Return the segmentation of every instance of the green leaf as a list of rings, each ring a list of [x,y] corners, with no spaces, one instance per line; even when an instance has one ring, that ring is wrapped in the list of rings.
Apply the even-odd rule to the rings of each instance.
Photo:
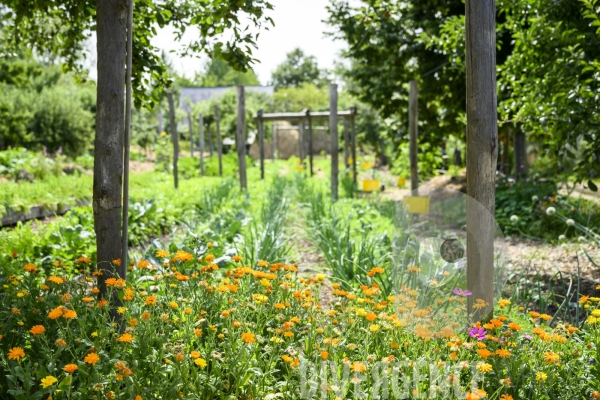
[[[588,180],[588,186],[593,192],[597,192],[598,191],[598,187],[597,186],[592,180]]]

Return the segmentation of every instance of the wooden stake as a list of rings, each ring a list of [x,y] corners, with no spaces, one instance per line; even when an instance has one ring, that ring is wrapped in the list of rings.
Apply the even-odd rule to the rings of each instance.
[[[189,133],[190,137],[190,154],[192,158],[193,156],[193,148],[194,144],[193,129],[193,123],[192,119],[191,112],[188,112]]]
[[[526,176],[527,167],[526,154],[526,139],[525,135],[522,131],[518,129],[514,129],[514,150],[515,178],[518,180]]]
[[[313,174],[313,135],[312,118],[309,110],[307,113],[309,132],[309,163],[310,175],[312,178]]]
[[[409,102],[409,124],[410,142],[409,146],[410,154],[409,156],[410,160],[411,186],[411,190],[418,190],[418,156],[417,158],[418,150],[418,88],[416,80],[410,81]]]
[[[237,134],[236,141],[238,156],[238,161],[240,184],[242,190],[247,189],[246,168],[246,150],[245,131],[246,127],[245,114],[245,99],[244,86],[238,84],[237,89]]]
[[[349,167],[349,131],[348,127],[349,123],[347,118],[344,118],[344,133],[343,131],[344,139],[344,157],[345,167],[347,171]]]
[[[299,156],[301,163],[303,165],[305,149],[304,148],[304,119],[301,119],[300,122],[298,132],[299,130]]]
[[[213,145],[212,134],[210,128],[210,123],[207,123],[207,135],[209,150],[209,157],[212,157],[213,153]]]
[[[271,132],[272,138],[271,136],[272,150],[272,161],[275,162],[275,146],[276,148],[275,139],[275,124],[273,123],[271,123]]]
[[[178,163],[179,145],[179,141],[175,119],[175,113],[172,92],[170,89],[167,93],[169,108],[169,113],[171,132],[173,147],[173,163],[174,185],[175,189],[179,188],[178,187]]]
[[[217,143],[217,149],[219,168],[219,175],[221,176],[223,175],[222,158],[222,142],[220,132],[220,123],[219,110],[218,105],[215,104],[214,108],[215,118],[216,135]]]
[[[337,84],[330,84],[330,114],[329,118],[331,142],[331,184],[332,200],[337,202],[338,196],[338,128],[337,124],[338,120],[337,111]]]
[[[205,176],[204,161],[204,142],[205,144],[204,135],[204,125],[203,116],[201,113],[199,116],[199,125],[200,145],[199,149],[200,155],[200,166],[201,176]]]
[[[355,187],[357,184],[357,165],[356,142],[355,121],[356,107],[353,107],[353,114],[350,121],[351,129],[351,138],[352,162],[353,180]]]
[[[261,179],[264,179],[264,161],[265,157],[264,144],[264,123],[262,119],[263,110],[262,109],[258,111],[257,119],[258,123],[259,146],[260,158],[260,165]]]
[[[123,168],[124,173],[123,180],[123,209],[122,232],[122,246],[121,263],[118,268],[118,275],[125,280],[127,272],[128,240],[128,226],[129,204],[129,176],[131,123],[132,103],[132,50],[133,14],[134,0],[129,0],[128,4],[127,35],[126,85],[125,102],[126,109],[125,114]]]
[[[498,145],[496,82],[496,52],[495,1],[466,0],[466,99],[467,121],[467,216],[466,220],[467,234],[467,288],[473,293],[467,299],[468,311],[475,321],[479,321],[492,315],[494,303],[494,234],[495,182]],[[473,307],[479,301],[484,301],[485,307]]]

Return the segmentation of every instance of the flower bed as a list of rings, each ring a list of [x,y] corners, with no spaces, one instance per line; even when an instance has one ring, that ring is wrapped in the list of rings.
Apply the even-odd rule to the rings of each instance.
[[[225,257],[221,248],[206,243],[195,252],[156,250],[161,266],[142,259],[131,265],[127,281],[82,268],[89,260],[80,258],[77,269],[67,268],[58,259],[23,265],[22,273],[10,277],[1,288],[0,390],[10,398],[25,399],[57,398],[74,399],[106,398],[113,399],[248,399],[349,398],[387,394],[389,398],[447,398],[444,394],[469,399],[598,398],[600,375],[597,365],[599,346],[600,298],[582,297],[580,302],[590,314],[582,329],[566,324],[548,325],[552,317],[526,310],[501,299],[497,304],[495,319],[469,326],[457,324],[441,326],[433,306],[419,307],[419,292],[412,287],[392,296],[384,296],[376,284],[345,292],[336,284],[330,285],[335,299],[329,304],[320,304],[320,291],[328,283],[324,274],[309,278],[297,277],[297,266],[261,261],[248,267],[239,256]],[[467,292],[448,294],[447,299],[458,312],[465,309]],[[106,282],[107,294],[103,300],[98,297],[98,280]],[[121,322],[110,322],[115,315]]]

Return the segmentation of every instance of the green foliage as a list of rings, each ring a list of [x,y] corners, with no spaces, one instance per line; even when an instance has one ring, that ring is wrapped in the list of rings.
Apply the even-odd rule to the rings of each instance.
[[[497,184],[495,218],[505,235],[512,234],[544,239],[554,243],[576,238],[582,234],[572,226],[578,224],[597,230],[600,225],[600,213],[597,205],[592,201],[580,198],[570,197],[559,194],[556,182],[552,180],[542,180],[535,177],[515,182],[508,179],[499,180]],[[555,214],[548,215],[547,211],[549,207],[555,208]],[[564,221],[571,219],[574,223],[570,225]]]
[[[319,68],[316,60],[314,56],[307,56],[299,47],[287,54],[285,61],[276,68],[272,75],[272,80],[276,88],[285,87],[298,87],[307,84],[311,84],[321,86],[327,83],[327,73]]]
[[[440,148],[434,147],[429,143],[424,143],[419,145],[418,153],[418,171],[420,179],[437,175],[438,174],[437,170],[443,166],[444,161],[442,157],[442,153]],[[409,143],[405,142],[398,147],[397,152],[398,156],[393,163],[392,173],[406,178],[410,178],[410,166],[409,153],[410,155]]]
[[[329,109],[329,91],[327,87],[319,87],[312,83],[304,83],[297,86],[278,88],[273,95],[273,109],[279,112],[298,112],[306,108],[315,111],[324,111]]]
[[[164,88],[171,85],[165,63],[152,44],[152,38],[158,34],[157,26],[161,28],[168,26],[173,28],[176,40],[180,40],[187,29],[197,28],[201,38],[182,47],[180,53],[185,56],[197,55],[203,52],[225,61],[237,70],[246,71],[253,60],[250,48],[254,46],[258,33],[250,33],[247,26],[259,26],[266,30],[273,21],[264,13],[273,6],[265,0],[246,2],[227,0],[196,1],[192,0],[169,0],[164,2],[140,1],[135,2],[133,23],[136,28],[133,35],[133,92],[135,103],[138,108],[142,105],[152,108],[163,96]],[[81,62],[84,44],[97,24],[96,5],[95,0],[47,0],[32,2],[23,2],[19,0],[2,0],[0,4],[4,7],[2,13],[11,46],[22,43],[45,54],[49,53],[64,60],[66,68],[79,71],[83,69]],[[229,33],[226,41],[223,36],[225,31]]]
[[[201,177],[199,156],[192,157],[181,157],[178,164],[179,174],[184,178]],[[222,156],[223,176],[228,177],[235,177],[238,171],[238,167],[237,154],[231,152]],[[205,176],[215,177],[219,176],[219,171],[218,158],[216,152],[215,152],[212,157],[204,157],[204,166]],[[251,165],[252,161],[249,157],[246,158],[247,165]]]
[[[229,86],[243,85],[245,86],[258,85],[260,84],[256,75],[253,70],[249,69],[245,71],[237,71],[223,60],[215,58],[212,58],[205,64],[204,69],[200,75],[194,79],[202,86],[206,87]]]

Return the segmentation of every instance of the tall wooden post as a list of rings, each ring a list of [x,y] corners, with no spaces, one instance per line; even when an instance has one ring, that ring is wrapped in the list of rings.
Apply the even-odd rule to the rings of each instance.
[[[308,109],[307,114],[309,133],[309,163],[310,175],[312,178],[313,174],[313,133],[312,118],[310,114],[310,109],[309,111]]]
[[[207,134],[206,134],[208,141],[209,153],[209,157],[212,157],[213,153],[213,145],[212,134],[210,128],[210,123],[207,123]]]
[[[178,163],[179,145],[179,141],[175,119],[175,112],[172,93],[170,89],[167,93],[169,108],[169,113],[171,132],[173,147],[173,163],[174,185],[175,189],[179,188],[178,187]]]
[[[130,153],[130,140],[132,103],[132,58],[133,26],[133,14],[134,0],[128,0],[127,38],[126,48],[127,50],[125,83],[126,81],[125,106],[124,152],[123,155],[123,202],[122,241],[122,249],[121,262],[118,268],[118,273],[121,278],[126,278],[127,270],[128,242],[128,226],[129,204],[129,175]],[[125,326],[121,327],[124,332]]]
[[[193,133],[193,123],[192,119],[191,112],[188,112],[189,133],[190,139],[190,154],[192,158],[193,156],[194,136]]]
[[[263,111],[262,109],[258,111],[257,119],[258,125],[259,144],[260,162],[260,167],[261,179],[264,179],[264,162],[265,158],[264,143],[264,122],[262,119]]]
[[[271,145],[272,155],[272,161],[275,162],[275,150],[276,146],[275,139],[275,125],[273,121],[271,124],[271,139],[272,147]]]
[[[329,119],[331,143],[331,189],[333,201],[337,201],[338,197],[338,157],[338,128],[337,124],[338,120],[337,109],[337,84],[330,84],[330,114]]]
[[[525,135],[522,131],[518,129],[514,129],[514,154],[515,176],[517,181],[526,176],[527,167],[526,152],[526,139]]]
[[[205,142],[204,137],[204,123],[203,116],[201,113],[199,116],[199,133],[200,139],[199,137],[200,145],[199,149],[200,155],[200,166],[201,176],[205,176],[204,161],[204,146]]]
[[[237,133],[236,142],[238,157],[238,161],[240,184],[242,190],[247,189],[246,168],[246,148],[245,131],[246,127],[245,114],[245,97],[244,86],[238,84],[237,89]]]
[[[215,104],[214,108],[215,118],[216,139],[217,141],[217,149],[219,169],[219,175],[221,176],[223,175],[222,158],[222,142],[220,132],[220,123],[219,110],[218,105]]]
[[[352,116],[350,121],[351,133],[351,142],[352,162],[353,182],[356,188],[357,182],[357,167],[356,140],[355,123],[356,107],[352,107]]]
[[[418,147],[418,86],[416,80],[410,81],[409,102],[409,129],[410,139],[409,148],[410,152],[409,156],[410,160],[411,186],[411,190],[415,190],[418,189]]]
[[[345,169],[348,170],[349,166],[349,123],[347,118],[344,118],[343,122],[344,126],[344,133],[343,131],[344,139],[344,159]]]
[[[304,118],[302,118],[299,123],[299,157],[302,165],[305,156],[304,139],[304,127],[305,121],[304,123]]]
[[[498,145],[496,81],[496,60],[495,1],[466,0],[466,99],[467,121],[467,150],[466,154],[467,166],[467,287],[473,293],[468,298],[468,311],[475,321],[492,315],[494,300],[494,231],[495,181]],[[488,305],[480,308],[473,305],[482,300]]]

